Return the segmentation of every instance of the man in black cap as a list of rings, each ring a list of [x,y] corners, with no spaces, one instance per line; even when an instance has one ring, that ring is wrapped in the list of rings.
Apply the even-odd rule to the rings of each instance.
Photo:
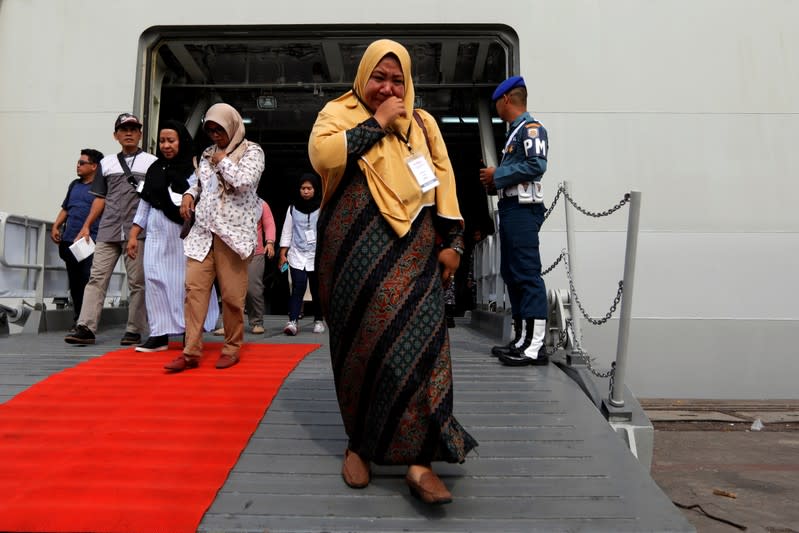
[[[490,192],[495,188],[499,199],[498,205],[500,225],[501,274],[508,290],[516,337],[507,345],[494,347],[491,352],[505,364],[513,366],[548,364],[548,357],[543,349],[548,308],[546,290],[541,274],[538,233],[543,222],[545,211],[541,189],[541,180],[546,170],[549,145],[546,129],[527,112],[527,90],[524,78],[515,75],[500,84],[492,95],[499,117],[509,123],[509,131],[499,167],[482,168],[479,179]]]
[[[123,149],[120,153],[104,157],[100,163],[101,170],[93,180],[91,192],[95,196],[88,216],[77,237],[89,239],[91,224],[101,216],[90,277],[85,289],[82,309],[74,332],[65,337],[66,343],[83,345],[95,343],[95,336],[111,276],[120,255],[124,256],[129,293],[128,321],[126,331],[121,340],[122,345],[138,345],[147,326],[147,321],[144,294],[143,251],[142,243],[135,259],[130,259],[125,252],[131,226],[138,206],[140,186],[149,167],[157,158],[138,147],[142,137],[142,123],[134,114],[122,113],[116,119],[114,127],[114,137]],[[138,239],[144,239],[142,230]]]

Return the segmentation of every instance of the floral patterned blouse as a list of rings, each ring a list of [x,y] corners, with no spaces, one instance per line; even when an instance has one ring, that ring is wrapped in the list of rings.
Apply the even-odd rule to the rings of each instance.
[[[256,193],[259,181],[265,165],[265,154],[257,143],[248,142],[248,146],[236,164],[228,156],[214,166],[205,155],[201,159],[197,172],[199,181],[185,192],[195,197],[195,222],[190,232],[183,242],[185,256],[200,261],[204,260],[212,245],[212,234],[216,235],[243,259],[248,258],[255,251],[257,231],[257,223],[261,216],[261,200]]]

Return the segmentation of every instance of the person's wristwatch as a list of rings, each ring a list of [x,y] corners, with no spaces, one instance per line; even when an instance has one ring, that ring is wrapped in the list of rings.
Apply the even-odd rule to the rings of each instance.
[[[455,245],[451,247],[459,256],[462,256],[464,254],[464,250],[461,246]]]

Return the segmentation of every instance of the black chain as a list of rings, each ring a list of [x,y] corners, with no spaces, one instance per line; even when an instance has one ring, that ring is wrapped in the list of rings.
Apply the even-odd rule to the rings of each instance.
[[[543,271],[541,275],[544,276],[551,272],[564,258],[565,256],[565,251],[562,251],[560,255],[558,257],[554,262],[553,264]]]
[[[564,188],[562,184],[558,186],[557,192],[550,206],[545,213],[544,220],[546,220],[554,209],[557,204],[561,194],[564,192]]]
[[[631,195],[630,193],[625,193],[624,197],[616,205],[605,211],[599,212],[591,212],[580,206],[574,200],[566,191],[561,189],[565,197],[577,210],[585,215],[597,218],[610,215],[622,207],[630,201]],[[558,195],[561,192],[560,189]]]
[[[615,375],[616,361],[611,362],[611,367],[609,371],[610,376],[609,383],[609,394],[613,395],[612,394],[613,390],[615,381]]]
[[[576,349],[580,354],[584,356],[588,370],[597,377],[602,378],[606,378],[610,377],[611,386],[612,388],[613,381],[615,374],[615,368],[616,364],[615,361],[611,363],[611,368],[605,372],[601,372],[594,369],[592,364],[595,359],[592,356],[582,349],[581,342],[577,337],[572,325],[571,320],[567,320],[567,330],[571,330],[572,335],[574,339]]]
[[[566,268],[567,277],[569,282],[570,290],[583,316],[592,324],[597,325],[601,325],[605,323],[613,316],[622,297],[623,291],[623,280],[620,280],[618,284],[618,289],[612,305],[603,318],[596,319],[588,315],[581,302],[575,288],[568,259],[568,254],[563,257]]]
[[[566,347],[567,339],[567,333],[564,329],[559,332],[559,338],[557,342],[554,347],[550,349],[545,347],[545,351],[548,356],[552,356],[558,350]]]

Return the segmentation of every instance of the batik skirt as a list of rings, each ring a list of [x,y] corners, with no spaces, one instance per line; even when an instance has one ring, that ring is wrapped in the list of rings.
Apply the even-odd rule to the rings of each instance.
[[[335,195],[322,210],[318,227],[317,264],[320,286],[320,302],[329,327],[331,358],[338,402],[351,450],[376,464],[395,465],[426,464],[434,461],[463,462],[466,454],[478,444],[453,417],[453,390],[450,348],[445,319],[442,286],[437,256],[433,208],[426,208],[418,215],[407,235],[399,238],[382,216],[372,198],[364,177],[358,172],[344,181]]]

